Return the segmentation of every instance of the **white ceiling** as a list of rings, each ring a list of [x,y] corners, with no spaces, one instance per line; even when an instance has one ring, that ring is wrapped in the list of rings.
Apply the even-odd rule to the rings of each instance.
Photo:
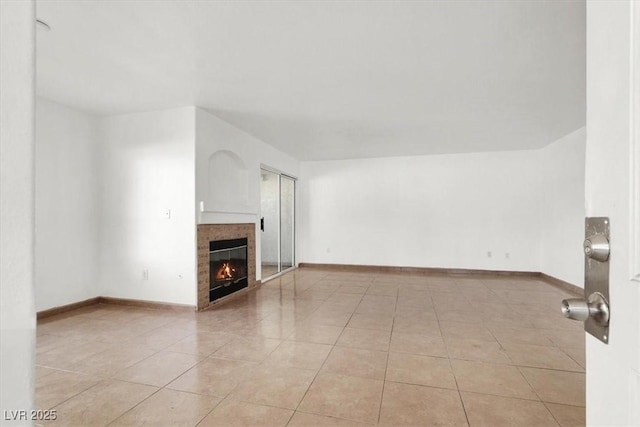
[[[100,115],[151,110],[190,105],[200,106],[266,142],[302,160],[312,160],[525,149],[541,147],[585,125],[585,2],[562,1],[264,1],[37,1],[38,17],[51,25],[52,31],[37,30],[38,93],[44,97]]]

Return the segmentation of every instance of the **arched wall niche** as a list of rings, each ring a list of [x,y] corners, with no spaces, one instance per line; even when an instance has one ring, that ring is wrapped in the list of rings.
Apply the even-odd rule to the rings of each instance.
[[[207,200],[205,200],[205,209],[208,211],[219,211],[242,212],[247,211],[249,204],[249,190],[248,171],[246,166],[242,159],[234,152],[227,150],[221,150],[213,153],[208,160],[208,185]]]

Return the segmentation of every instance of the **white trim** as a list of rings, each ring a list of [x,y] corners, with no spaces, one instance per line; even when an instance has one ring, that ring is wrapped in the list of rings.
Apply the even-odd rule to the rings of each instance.
[[[630,280],[640,282],[640,116],[640,44],[636,38],[640,36],[640,8],[636,2],[631,2],[630,30],[631,34],[630,40],[630,98],[630,162],[630,218],[631,222],[630,227],[631,234],[630,249]]]
[[[246,223],[250,223],[255,224],[257,220],[257,214],[253,213],[234,212],[216,211],[201,211],[198,216],[198,224],[223,224]]]

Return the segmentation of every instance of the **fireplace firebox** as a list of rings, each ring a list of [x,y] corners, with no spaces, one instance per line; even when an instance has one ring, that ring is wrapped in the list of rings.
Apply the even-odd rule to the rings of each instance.
[[[209,265],[210,283],[209,292],[210,302],[242,289],[248,286],[247,238],[211,241],[209,244]]]

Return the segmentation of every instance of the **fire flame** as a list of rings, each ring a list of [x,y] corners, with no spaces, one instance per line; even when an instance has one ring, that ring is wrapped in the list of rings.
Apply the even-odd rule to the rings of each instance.
[[[218,271],[216,277],[217,280],[221,280],[230,279],[234,277],[234,273],[236,272],[236,269],[231,266],[230,262],[224,262],[220,269]]]

